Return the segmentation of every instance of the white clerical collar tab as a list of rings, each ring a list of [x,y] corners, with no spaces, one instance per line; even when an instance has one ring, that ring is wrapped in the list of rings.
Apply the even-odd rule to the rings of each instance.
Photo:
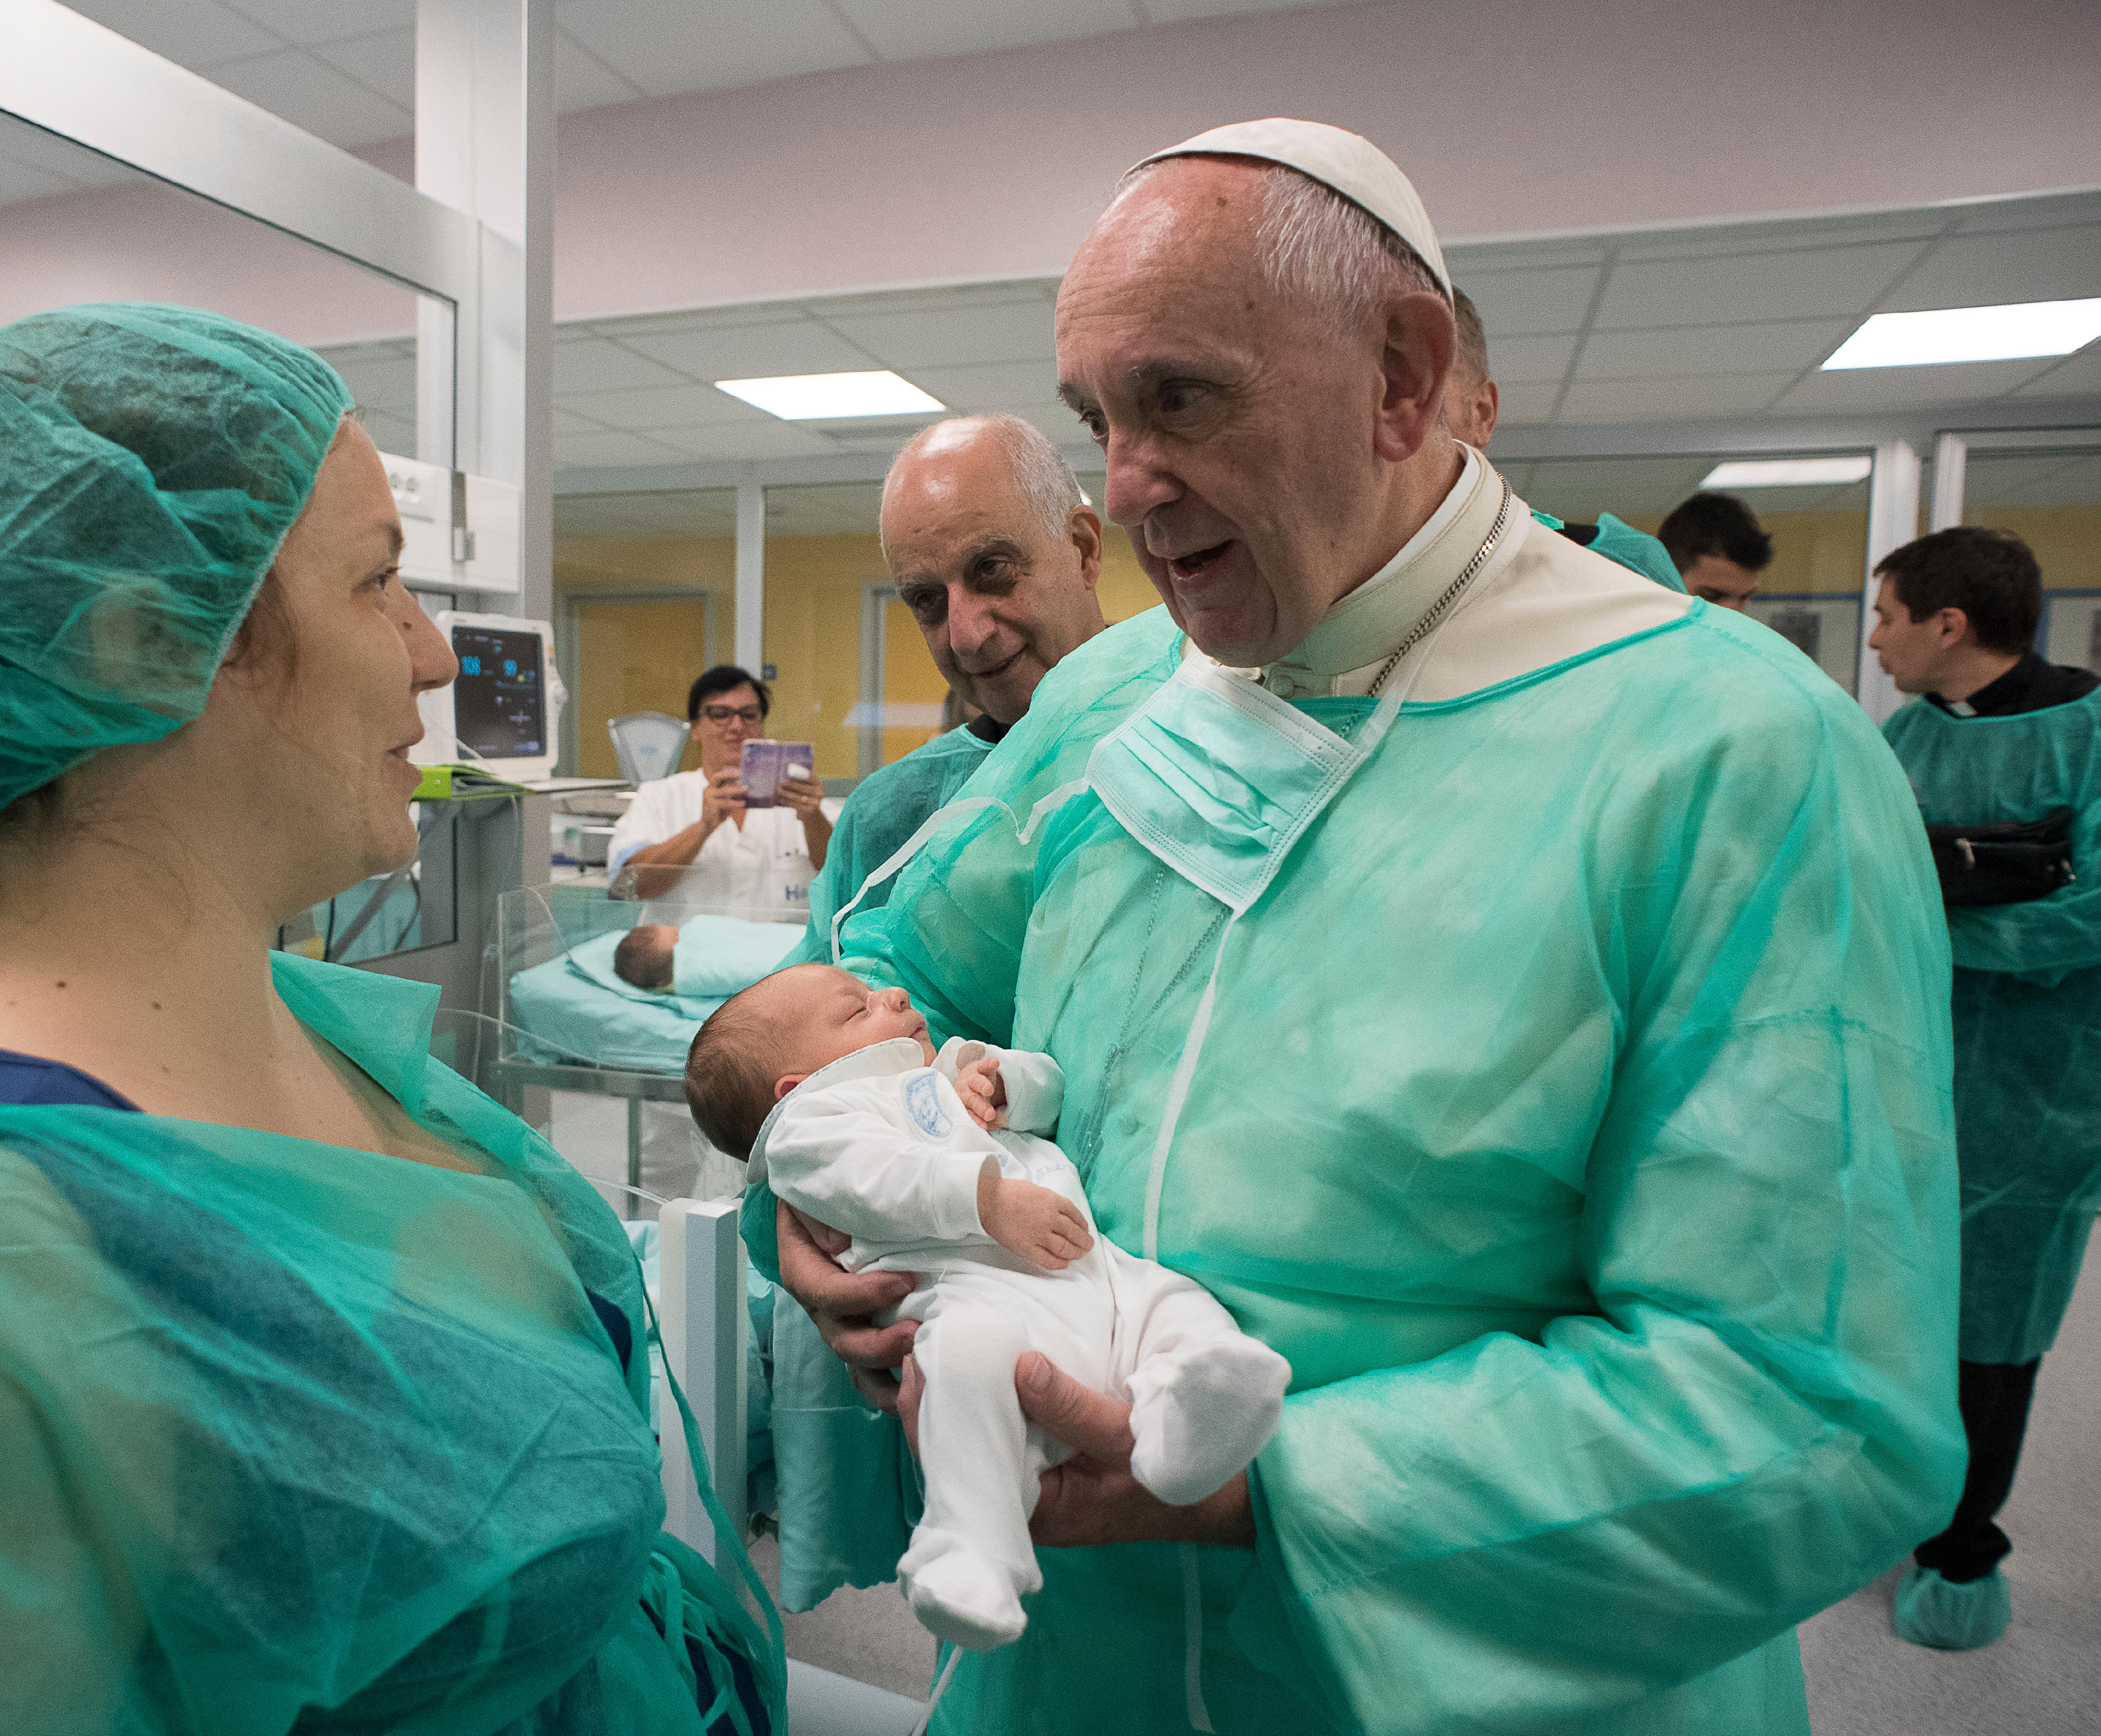
[[[1195,154],[1245,156],[1283,164],[1325,184],[1365,209],[1409,245],[1423,259],[1449,297],[1452,286],[1436,235],[1418,192],[1393,160],[1360,135],[1325,124],[1274,117],[1211,129],[1143,160],[1135,169],[1171,157]]]

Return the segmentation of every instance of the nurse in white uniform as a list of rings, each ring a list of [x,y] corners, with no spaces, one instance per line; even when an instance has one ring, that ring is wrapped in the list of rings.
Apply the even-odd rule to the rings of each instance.
[[[833,824],[816,777],[781,781],[779,807],[747,808],[741,774],[742,743],[763,736],[772,698],[766,687],[739,666],[719,665],[697,678],[688,698],[692,735],[701,752],[701,768],[643,784],[615,829],[608,852],[608,881],[617,886],[627,864],[635,867],[634,895],[644,899],[667,897],[740,914],[807,906],[809,884],[825,861]]]
[[[784,778],[780,784],[780,807],[745,807],[741,771],[745,743],[763,735],[773,700],[764,683],[732,664],[718,664],[697,681],[684,705],[700,749],[700,771],[683,771],[641,786],[617,827],[604,863],[608,884],[620,885],[621,870],[635,863],[635,898],[675,898],[683,903],[703,903],[734,914],[809,906],[809,889],[832,838],[832,815],[824,802],[824,785],[813,778]]]

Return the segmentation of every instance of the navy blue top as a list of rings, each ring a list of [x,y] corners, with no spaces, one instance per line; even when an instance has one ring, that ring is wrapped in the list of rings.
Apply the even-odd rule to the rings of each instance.
[[[0,1048],[0,1106],[30,1107],[71,1104],[137,1111],[135,1105],[92,1076],[62,1062]]]

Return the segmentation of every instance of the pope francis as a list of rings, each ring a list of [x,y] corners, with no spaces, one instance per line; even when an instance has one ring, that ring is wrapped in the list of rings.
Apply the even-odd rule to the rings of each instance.
[[[1127,1407],[1025,1356],[1016,1369],[1025,1408],[1081,1454],[1046,1476],[1033,1524],[1045,1579],[1020,1642],[962,1658],[933,1719],[942,1733],[1807,1733],[1794,1624],[1880,1574],[1953,1509],[1964,1457],[1954,1396],[1957,1218],[1949,1087],[1948,952],[1926,845],[1902,772],[1863,712],[1794,649],[1755,623],[1665,590],[1536,524],[1504,479],[1440,424],[1453,324],[1439,243],[1406,178],[1363,139],[1304,121],[1264,121],[1207,132],[1137,167],[1064,277],[1056,312],[1061,392],[1104,451],[1108,515],[1124,525],[1166,606],[1109,629],[1063,660],[905,870],[887,907],[847,923],[840,952],[856,971],[908,988],[935,1030],[1052,1054],[1068,1082],[1057,1141],[1080,1167],[1102,1232],[1199,1280],[1294,1368],[1282,1426],[1248,1472],[1192,1508],[1162,1505],[1129,1477]],[[848,1276],[784,1216],[781,1270],[866,1389],[912,1416],[911,1323],[874,1326],[906,1279]]]

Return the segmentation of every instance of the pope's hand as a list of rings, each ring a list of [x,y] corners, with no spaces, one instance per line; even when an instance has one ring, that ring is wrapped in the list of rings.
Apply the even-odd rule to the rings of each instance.
[[[850,1239],[832,1228],[806,1219],[783,1201],[776,1201],[778,1259],[783,1288],[808,1313],[828,1348],[847,1365],[856,1389],[878,1410],[896,1413],[900,1382],[891,1372],[897,1368],[910,1350],[919,1322],[903,1319],[881,1328],[870,1323],[874,1313],[899,1305],[918,1285],[913,1274],[896,1272],[848,1274],[832,1256],[845,1248]]]
[[[1015,1386],[1023,1414],[1046,1433],[1076,1449],[1075,1456],[1042,1474],[1039,1500],[1030,1523],[1031,1539],[1042,1547],[1060,1548],[1138,1541],[1192,1542],[1253,1550],[1256,1535],[1245,1471],[1193,1506],[1172,1506],[1152,1494],[1130,1474],[1130,1406],[1087,1387],[1060,1371],[1042,1353],[1028,1352],[1016,1360]],[[896,1409],[915,1455],[918,1451],[918,1407],[925,1385],[915,1357],[905,1358]]]

